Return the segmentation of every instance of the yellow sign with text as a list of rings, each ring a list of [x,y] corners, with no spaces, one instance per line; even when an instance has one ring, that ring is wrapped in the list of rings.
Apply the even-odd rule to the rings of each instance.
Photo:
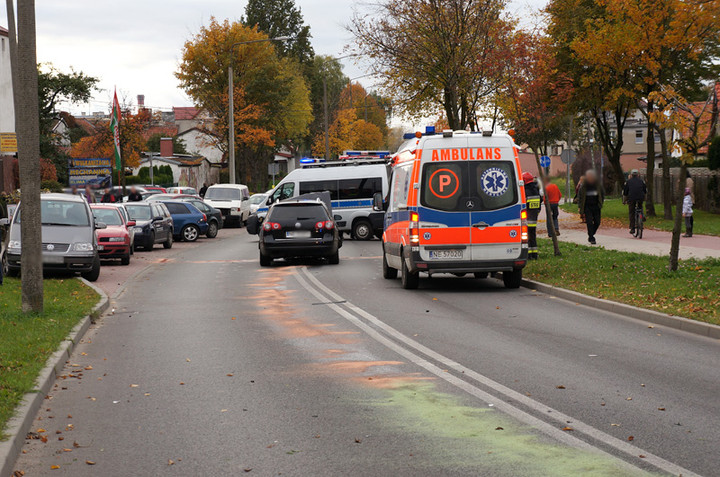
[[[16,153],[18,149],[17,144],[17,138],[15,133],[0,133],[0,153]]]

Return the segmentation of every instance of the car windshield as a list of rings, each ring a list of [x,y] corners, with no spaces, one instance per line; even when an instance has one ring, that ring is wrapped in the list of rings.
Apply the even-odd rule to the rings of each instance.
[[[131,220],[151,220],[151,209],[149,205],[126,205],[125,207]]]
[[[225,187],[215,187],[208,189],[205,195],[205,199],[216,200],[240,200],[242,197],[240,189],[231,188]]]
[[[250,197],[249,202],[252,205],[258,205],[262,203],[266,200],[267,196],[263,194],[257,194]]]
[[[114,209],[100,208],[93,208],[92,211],[96,221],[103,223],[109,226],[122,226],[122,220],[119,211]]]
[[[329,217],[323,205],[317,204],[289,204],[285,205],[279,205],[273,208],[268,220],[275,221],[299,221],[312,219],[315,220],[327,220]]]
[[[41,205],[41,217],[42,225],[51,226],[89,226],[90,223],[85,204],[73,201],[55,200],[42,200]],[[21,210],[19,210],[15,217],[15,223],[21,223]]]

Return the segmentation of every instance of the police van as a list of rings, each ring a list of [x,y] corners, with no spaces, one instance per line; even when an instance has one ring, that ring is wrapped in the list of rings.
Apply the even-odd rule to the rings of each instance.
[[[368,240],[375,236],[380,237],[383,230],[383,213],[373,210],[373,197],[378,194],[385,198],[388,190],[389,165],[387,160],[383,158],[375,159],[349,160],[338,162],[322,162],[302,165],[303,167],[292,171],[274,188],[264,203],[259,206],[257,213],[258,218],[263,219],[267,213],[269,206],[276,202],[292,198],[304,194],[328,191],[331,197],[333,214],[339,231],[351,234],[353,238],[360,240]]]
[[[379,194],[373,199],[376,210],[385,210],[385,229],[382,237],[383,251],[383,278],[395,279],[400,271],[403,288],[417,289],[420,271],[429,275],[444,273],[460,275],[472,273],[479,278],[501,271],[506,288],[519,288],[528,256],[527,216],[521,170],[516,147],[511,135],[445,131],[440,134],[417,134],[414,138],[402,145],[395,157],[389,201],[383,202]]]

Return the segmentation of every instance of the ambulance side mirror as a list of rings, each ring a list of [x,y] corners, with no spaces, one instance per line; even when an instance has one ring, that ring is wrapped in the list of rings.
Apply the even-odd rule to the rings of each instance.
[[[384,210],[384,206],[382,194],[380,192],[376,192],[373,196],[373,210],[376,211],[382,211]]]

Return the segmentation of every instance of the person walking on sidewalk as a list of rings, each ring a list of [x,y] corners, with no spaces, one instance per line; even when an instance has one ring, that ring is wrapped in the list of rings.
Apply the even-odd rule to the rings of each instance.
[[[588,170],[585,175],[585,179],[578,192],[579,208],[580,213],[585,215],[589,243],[595,245],[596,243],[595,235],[601,224],[601,211],[604,201],[604,194],[602,186],[598,181],[597,173],[593,170]]]
[[[524,183],[524,187],[526,200],[528,231],[528,258],[535,261],[538,257],[537,234],[537,223],[542,201],[539,188],[534,176],[529,172],[525,172],[522,176]]]
[[[557,237],[560,235],[559,224],[559,203],[562,198],[562,194],[557,184],[551,182],[546,186],[545,190],[549,204],[549,209],[546,203],[546,209],[548,212],[548,221],[552,219],[554,226]],[[548,236],[551,237],[550,229],[548,226]]]
[[[623,190],[623,202],[628,204],[629,218],[629,233],[634,235],[636,227],[636,210],[638,207],[642,210],[643,205],[647,192],[647,187],[644,181],[639,177],[639,173],[637,169],[633,169],[631,172],[631,176],[625,184]]]
[[[685,190],[683,202],[682,214],[685,220],[686,232],[683,236],[688,238],[692,237],[693,233],[693,205],[692,192],[690,188],[686,188]]]

